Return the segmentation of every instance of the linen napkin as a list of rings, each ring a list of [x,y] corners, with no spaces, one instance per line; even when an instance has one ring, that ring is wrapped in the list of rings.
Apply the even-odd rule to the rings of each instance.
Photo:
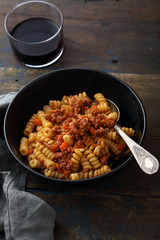
[[[54,231],[56,214],[54,209],[41,199],[30,193],[25,191],[26,178],[27,174],[23,167],[16,161],[9,151],[4,139],[3,134],[3,122],[6,109],[9,103],[12,101],[16,94],[14,91],[10,93],[5,95],[0,95],[0,240],[12,240],[10,239],[19,240],[50,240],[54,239]]]

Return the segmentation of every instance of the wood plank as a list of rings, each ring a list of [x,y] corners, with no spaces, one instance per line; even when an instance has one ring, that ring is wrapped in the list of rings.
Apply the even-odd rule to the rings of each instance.
[[[80,193],[74,192],[58,193],[53,190],[52,192],[46,192],[38,191],[33,193],[44,200],[52,207],[56,210],[56,218],[55,239],[60,240],[67,240],[74,239],[79,240],[83,239],[88,240],[104,240],[109,239],[118,240],[116,239],[135,240],[140,239],[142,240],[159,239],[160,233],[160,211],[157,210],[160,208],[160,200],[155,198],[142,198],[144,197],[133,198],[129,196],[115,196],[107,194],[95,193]]]
[[[137,94],[140,98],[141,99],[146,111],[147,119],[147,129],[146,138],[150,138],[159,139],[160,137],[160,126],[159,121],[160,115],[159,111],[160,107],[160,98],[159,94],[160,88],[160,75],[156,74],[155,75],[145,74],[115,74],[114,72],[113,76],[114,75],[121,79],[131,87]]]
[[[141,3],[137,0],[131,2],[128,0],[119,1],[105,0],[83,0],[85,1],[77,0],[78,1],[70,0],[55,0],[54,2],[60,9],[65,17],[75,18],[86,19],[90,20],[93,19],[106,19],[118,21],[117,20],[125,21],[126,19],[130,19],[131,22],[135,20],[140,21],[148,22],[149,20],[154,23],[160,20],[159,11],[160,6],[159,5],[159,0],[154,0],[151,5],[150,0],[141,0]],[[1,4],[0,13],[1,15],[5,15],[9,10],[17,4],[17,0],[13,0],[7,3],[5,0],[1,0]],[[110,15],[106,14],[106,10],[108,14],[110,11]]]
[[[84,67],[104,69],[105,71],[139,73],[160,73],[159,63],[160,61],[159,55],[160,49],[159,39],[160,9],[160,5],[158,0],[154,0],[151,5],[149,0],[144,0],[140,1],[136,0],[132,3],[127,0],[121,1],[110,1],[106,0],[102,1],[65,1],[54,1],[64,14],[64,38],[65,50],[61,59],[56,63],[47,69],[54,69],[58,67],[68,67],[72,66],[77,67],[81,66]],[[1,35],[0,40],[0,51],[1,57],[0,62],[0,66],[7,65],[5,66],[16,68],[24,68],[13,56],[13,55],[2,24],[0,28]],[[18,1],[14,0],[9,4],[1,0],[1,10],[0,21],[3,22],[5,13]]]

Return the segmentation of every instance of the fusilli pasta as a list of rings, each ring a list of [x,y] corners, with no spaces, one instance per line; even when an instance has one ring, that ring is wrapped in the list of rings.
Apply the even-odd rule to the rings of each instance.
[[[117,112],[112,112],[108,104],[107,100],[102,93],[95,94],[93,102],[88,96],[86,92],[83,92],[76,95],[63,96],[62,100],[49,100],[48,105],[44,105],[42,109],[33,114],[26,124],[24,131],[24,136],[21,138],[19,150],[22,156],[25,156],[30,167],[36,169],[46,176],[48,177],[71,180],[76,180],[92,178],[102,175],[111,171],[112,163],[128,151],[126,145],[114,128],[114,125],[117,119]],[[135,132],[133,128],[121,127],[122,130],[132,138]]]

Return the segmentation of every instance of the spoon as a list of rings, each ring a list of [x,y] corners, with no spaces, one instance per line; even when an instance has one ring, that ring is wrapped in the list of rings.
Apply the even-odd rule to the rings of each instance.
[[[116,112],[118,116],[118,117],[114,126],[115,129],[123,139],[126,143],[130,149],[140,167],[145,173],[149,174],[153,174],[157,172],[159,168],[159,163],[158,161],[153,155],[143,148],[132,139],[126,134],[118,127],[117,123],[120,117],[120,111],[116,104],[111,101],[112,100],[107,99],[108,104],[110,107],[112,112]]]

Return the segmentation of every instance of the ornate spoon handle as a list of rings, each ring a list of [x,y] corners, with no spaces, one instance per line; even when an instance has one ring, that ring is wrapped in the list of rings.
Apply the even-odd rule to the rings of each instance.
[[[115,126],[114,127],[124,140],[130,149],[136,160],[140,167],[145,173],[149,174],[153,174],[157,172],[159,168],[159,163],[158,161],[153,155],[143,148],[129,137],[115,124]]]

